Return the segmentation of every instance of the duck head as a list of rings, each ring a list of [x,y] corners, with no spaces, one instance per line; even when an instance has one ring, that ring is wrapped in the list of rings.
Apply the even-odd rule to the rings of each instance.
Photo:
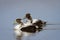
[[[17,18],[14,22],[13,24],[15,25],[18,24],[23,24],[22,19],[21,18]]]
[[[32,24],[32,18],[30,13],[26,13],[25,17],[23,18],[26,19],[27,19],[31,21]]]

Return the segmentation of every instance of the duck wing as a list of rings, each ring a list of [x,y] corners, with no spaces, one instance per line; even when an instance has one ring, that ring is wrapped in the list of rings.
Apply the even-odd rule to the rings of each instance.
[[[29,26],[21,28],[22,33],[23,32],[34,33],[36,32],[36,27],[32,25],[29,25]]]

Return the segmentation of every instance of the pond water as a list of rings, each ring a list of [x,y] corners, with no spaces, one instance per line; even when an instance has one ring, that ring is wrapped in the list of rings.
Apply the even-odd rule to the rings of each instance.
[[[13,31],[14,26],[13,23],[16,18],[23,18],[24,16],[27,12],[31,13],[32,17],[35,18],[43,20],[53,24],[60,24],[60,0],[0,0],[0,40],[16,40],[14,33],[14,29]],[[48,30],[43,30],[40,32],[36,33],[33,35],[27,37],[23,37],[22,40],[60,40],[60,25],[46,25],[46,27],[44,27]]]
[[[27,37],[22,37],[22,40],[60,40],[60,25],[46,25],[44,29],[48,29],[47,30],[43,30],[39,32],[33,34]],[[15,35],[14,32],[13,27],[11,28],[5,27],[7,28],[1,29],[0,30],[1,30],[0,33],[0,39],[3,40],[17,40]],[[19,38],[19,40],[20,40],[20,39]]]
[[[60,38],[59,39],[60,35],[60,25],[48,25],[43,29],[47,29],[45,30],[43,30],[39,32],[32,34],[31,35],[27,37],[23,37],[22,40],[59,40]]]

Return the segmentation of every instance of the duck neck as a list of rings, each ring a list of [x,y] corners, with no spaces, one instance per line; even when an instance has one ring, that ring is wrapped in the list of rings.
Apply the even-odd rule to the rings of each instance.
[[[22,25],[25,25],[21,22],[17,24],[21,24],[21,26],[22,28]]]
[[[31,23],[34,21],[32,19],[28,19],[30,22]]]

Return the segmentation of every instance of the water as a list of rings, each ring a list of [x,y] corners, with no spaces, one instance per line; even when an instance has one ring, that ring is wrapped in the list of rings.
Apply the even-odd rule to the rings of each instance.
[[[60,26],[60,25],[46,25],[46,27],[44,27],[48,30],[43,30],[39,32],[33,34],[27,37],[23,37],[22,40],[60,40],[59,36],[60,38],[60,30],[59,31],[58,29],[60,29]],[[0,33],[0,39],[3,40],[17,40],[15,35],[14,34],[13,27],[11,28],[7,28],[7,26],[5,30],[5,28],[0,30],[2,30]],[[53,29],[57,29],[57,30],[51,30],[51,27]],[[20,38],[18,39],[20,40]],[[50,30],[49,31],[49,29],[50,29]]]
[[[27,37],[24,37],[20,40],[55,40],[53,39],[57,40],[58,39],[59,40],[60,38],[59,39],[60,35],[60,25],[45,25],[47,26],[43,29],[47,29],[48,30],[43,30],[39,32],[32,34],[31,35]],[[17,39],[19,40],[19,38]]]
[[[52,40],[52,39],[56,39],[55,40],[59,38],[60,37],[60,35],[58,35],[60,32],[60,25],[48,25],[44,28],[48,30],[43,30],[40,32],[35,33],[27,37],[22,38],[22,40],[51,40],[49,39],[50,37],[51,39]],[[58,38],[57,38],[57,37],[58,37]]]
[[[33,18],[35,18],[45,20],[49,22],[54,23],[54,22],[57,23],[55,22],[60,23],[60,0],[25,0],[27,1],[23,0],[0,0],[0,40],[16,40],[13,29],[14,28],[13,21],[17,18],[23,18],[26,13],[29,12],[30,12]],[[56,29],[53,30],[49,30],[51,29],[47,30],[43,30],[40,32],[39,32],[32,36],[27,37],[23,37],[23,40],[60,40],[60,30],[54,30]],[[47,25],[46,28],[57,28],[57,29],[60,28],[60,25]]]

